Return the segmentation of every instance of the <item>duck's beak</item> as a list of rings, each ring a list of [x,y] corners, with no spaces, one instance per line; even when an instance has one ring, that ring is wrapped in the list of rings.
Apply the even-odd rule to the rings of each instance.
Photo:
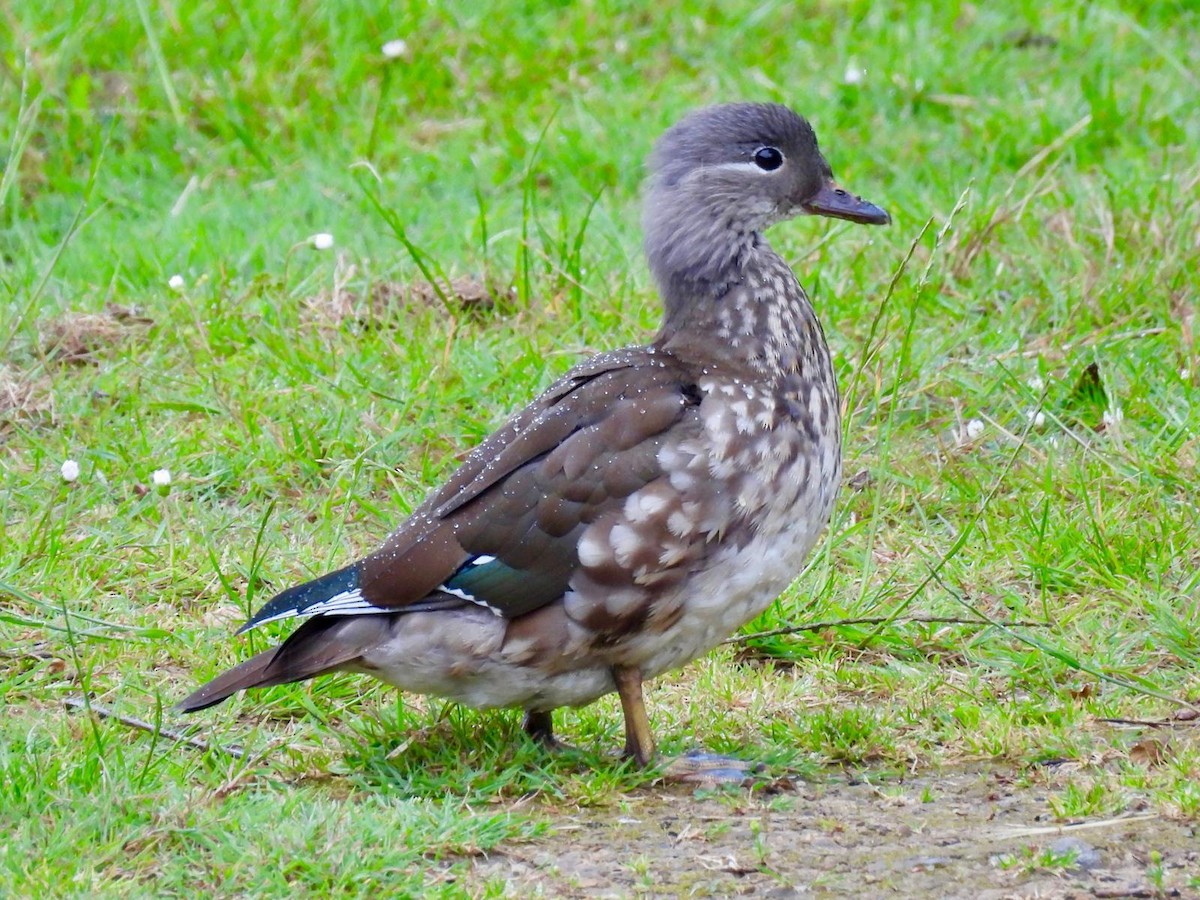
[[[802,208],[810,214],[839,218],[862,224],[885,225],[890,224],[890,216],[885,210],[860,198],[839,187],[836,183],[829,181],[812,196],[801,204]]]

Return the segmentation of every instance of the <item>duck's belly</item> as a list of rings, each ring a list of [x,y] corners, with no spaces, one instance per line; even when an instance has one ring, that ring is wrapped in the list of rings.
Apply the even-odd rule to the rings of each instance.
[[[609,664],[579,645],[562,648],[555,658],[532,663],[520,661],[505,651],[505,640],[510,622],[476,606],[456,610],[402,615],[395,617],[391,639],[369,651],[358,664],[348,667],[414,693],[444,697],[476,708],[517,707],[541,710],[586,704],[615,689]]]
[[[357,669],[409,691],[443,696],[477,708],[516,707],[538,710],[584,705],[616,689],[610,672],[614,665],[638,667],[647,679],[679,667],[709,651],[766,608],[795,578],[828,521],[841,472],[836,448],[805,472],[778,480],[749,540],[718,542],[698,571],[661,594],[655,602],[680,610],[667,627],[635,629],[617,641],[601,640],[583,628],[569,629],[566,641],[550,642],[531,653],[516,653],[511,629],[515,620],[506,620],[476,606],[450,611],[414,613],[396,617],[392,638],[367,655]]]
[[[679,667],[708,652],[765,609],[794,579],[820,531],[796,527],[773,535],[756,538],[743,548],[718,553],[705,571],[685,583],[679,619],[664,631],[636,633],[615,646],[597,649],[584,639],[559,649],[557,657],[530,663],[512,659],[504,650],[508,622],[476,606],[448,613],[418,613],[399,617],[393,639],[373,652],[358,669],[406,690],[446,697],[477,708],[516,707],[547,710],[563,706],[582,706],[616,689],[610,672],[613,665],[637,666],[647,679]]]

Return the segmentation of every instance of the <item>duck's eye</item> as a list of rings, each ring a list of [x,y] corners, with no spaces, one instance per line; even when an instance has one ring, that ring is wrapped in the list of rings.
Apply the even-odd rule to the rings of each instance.
[[[766,146],[757,150],[753,156],[753,160],[758,167],[765,171],[773,171],[779,168],[783,163],[784,159],[783,155],[777,148]]]

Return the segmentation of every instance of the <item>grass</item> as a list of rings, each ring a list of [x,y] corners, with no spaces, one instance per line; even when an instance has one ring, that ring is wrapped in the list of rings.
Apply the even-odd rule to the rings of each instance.
[[[380,883],[462,892],[473,855],[534,839],[564,811],[636,797],[648,778],[607,760],[621,733],[613,698],[561,718],[582,756],[551,760],[522,740],[512,714],[463,711],[348,677],[275,689],[190,720],[210,752],[64,708],[76,697],[175,728],[167,707],[193,685],[259,648],[269,637],[228,638],[233,626],[273,591],[365,552],[511,410],[588,351],[647,339],[659,307],[639,252],[638,183],[650,141],[689,107],[736,97],[787,101],[811,117],[840,180],[893,213],[887,231],[802,220],[771,233],[814,297],[834,348],[847,411],[847,484],[826,541],[794,587],[749,632],[831,625],[741,641],[651,688],[652,717],[665,751],[751,749],[775,767],[826,779],[829,764],[878,773],[987,761],[1036,783],[1047,760],[1075,760],[1089,771],[1052,785],[1055,816],[1112,815],[1138,807],[1195,822],[1200,746],[1184,723],[1149,758],[1130,749],[1149,732],[1103,719],[1159,720],[1200,699],[1200,527],[1195,480],[1200,422],[1200,347],[1196,333],[1200,221],[1195,8],[1188,4],[681,4],[650,14],[634,3],[514,4],[487,15],[471,4],[111,2],[15,5],[0,13],[0,160],[0,705],[0,894],[181,894],[185,892],[364,894]],[[494,878],[469,883],[474,894],[506,892]],[[330,252],[309,246],[318,231],[336,236]],[[398,37],[408,46],[397,60],[379,50]],[[77,482],[60,478],[64,459],[80,463]]]

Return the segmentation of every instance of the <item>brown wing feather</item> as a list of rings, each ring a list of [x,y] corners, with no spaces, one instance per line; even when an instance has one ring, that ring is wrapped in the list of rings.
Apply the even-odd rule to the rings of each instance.
[[[560,595],[576,565],[575,544],[581,526],[595,519],[600,511],[660,474],[656,456],[659,436],[677,423],[690,403],[691,377],[675,359],[639,347],[598,356],[567,374],[477,448],[443,486],[428,497],[379,550],[362,561],[360,583],[364,595],[376,606],[397,609],[420,601],[451,577],[470,557],[484,553],[499,558],[529,579],[530,599],[518,607],[522,613]]]

